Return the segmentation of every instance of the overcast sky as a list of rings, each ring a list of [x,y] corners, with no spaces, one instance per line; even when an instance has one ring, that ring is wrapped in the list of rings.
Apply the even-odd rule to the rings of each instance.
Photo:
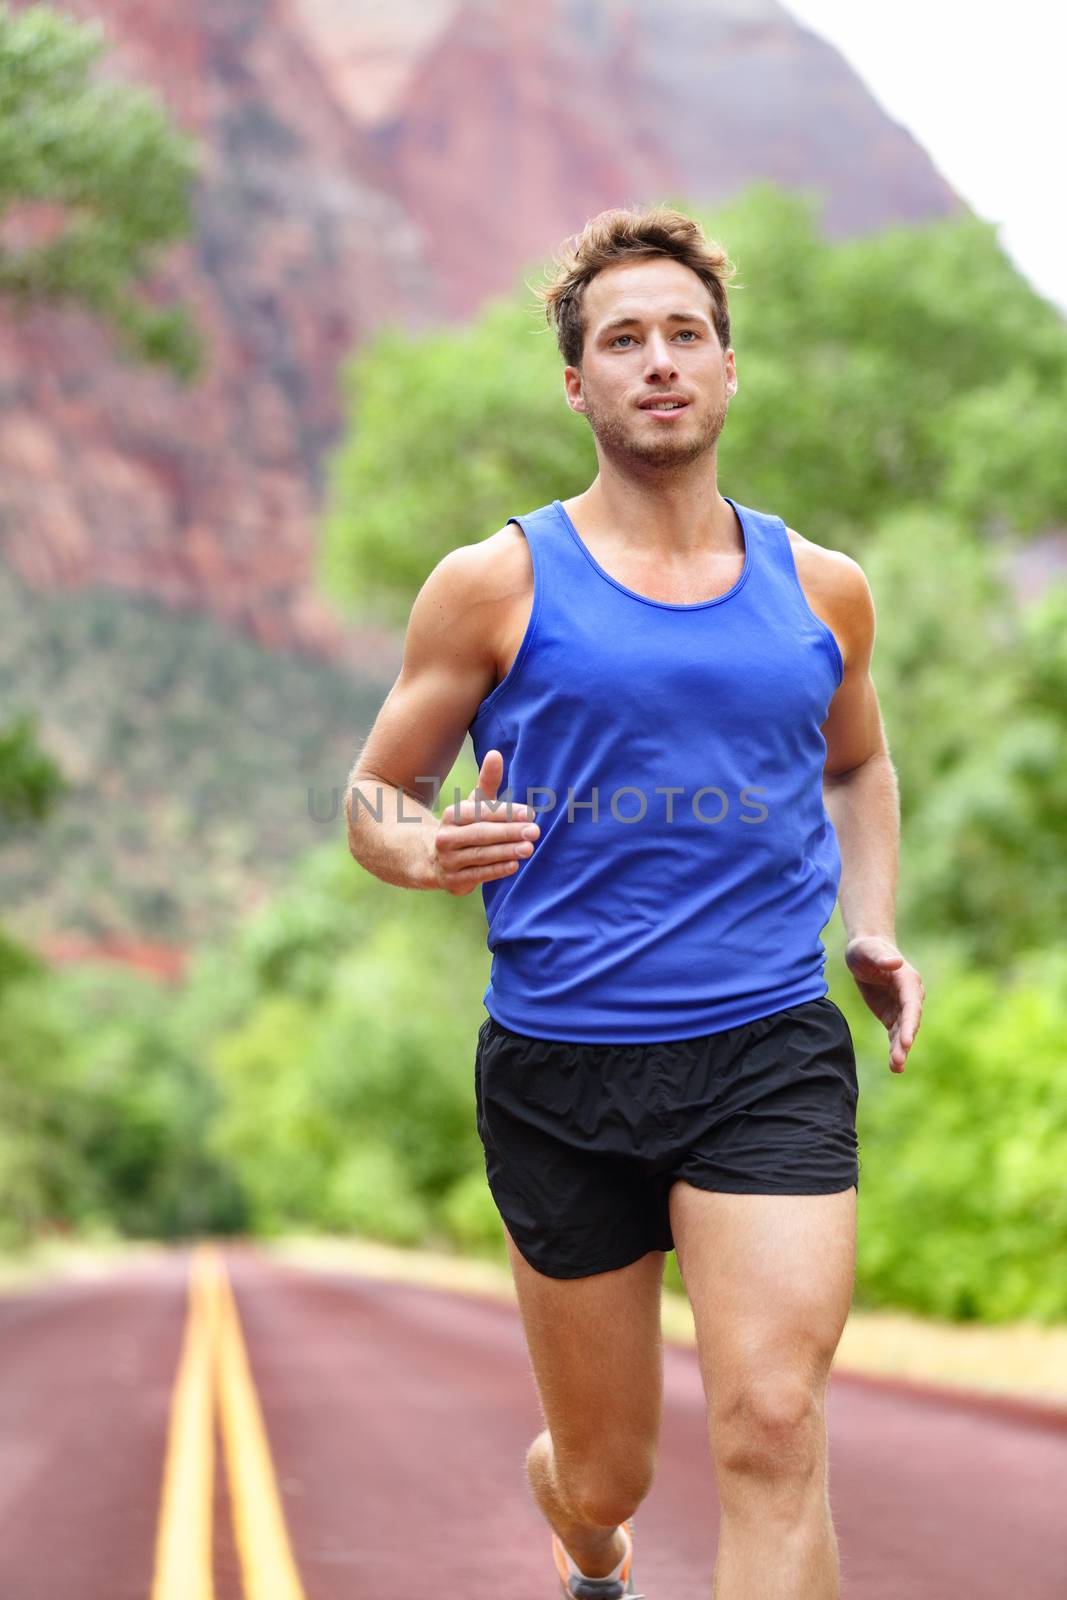
[[[1014,0],[1010,6],[983,7],[968,0],[782,0],[788,10],[803,24],[838,48],[892,118],[912,132],[950,183],[980,216],[998,225],[1003,247],[1038,290],[1067,312],[1067,224],[1064,217],[1064,159],[1067,154],[1067,9],[1048,0]]]

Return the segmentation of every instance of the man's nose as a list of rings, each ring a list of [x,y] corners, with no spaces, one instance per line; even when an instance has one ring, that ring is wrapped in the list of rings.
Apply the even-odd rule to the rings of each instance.
[[[646,347],[646,367],[649,374],[661,375],[666,372],[673,373],[676,369],[673,360],[673,353],[666,339],[658,334],[651,334]]]

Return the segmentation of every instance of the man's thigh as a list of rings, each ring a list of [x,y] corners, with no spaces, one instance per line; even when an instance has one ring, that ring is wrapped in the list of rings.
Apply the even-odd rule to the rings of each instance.
[[[560,1468],[583,1466],[591,1456],[605,1451],[642,1460],[655,1455],[662,1411],[663,1369],[661,1298],[665,1252],[651,1250],[626,1267],[573,1278],[554,1278],[541,1273],[524,1258],[505,1226],[505,1234],[529,1353],[542,1408]]]
[[[671,1186],[668,1202],[679,1265],[694,1314],[702,1373],[710,1413],[729,1411],[753,1391],[793,1386],[820,1399],[848,1313],[854,1285],[857,1193],[855,1186],[836,1193],[808,1195],[727,1193],[701,1190],[680,1179]]]

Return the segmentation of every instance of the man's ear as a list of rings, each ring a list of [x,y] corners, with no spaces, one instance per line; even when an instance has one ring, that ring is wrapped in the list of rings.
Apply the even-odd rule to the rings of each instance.
[[[586,409],[582,376],[580,369],[568,365],[564,372],[564,377],[566,397],[571,410],[584,414]]]

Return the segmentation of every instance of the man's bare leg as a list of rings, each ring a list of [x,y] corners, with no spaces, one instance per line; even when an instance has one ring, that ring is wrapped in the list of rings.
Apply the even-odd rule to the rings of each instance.
[[[752,1195],[705,1192],[679,1180],[670,1190],[671,1223],[682,1274],[693,1309],[722,1517],[712,1600],[838,1600],[839,1558],[828,1497],[825,1398],[831,1363],[847,1317],[854,1283],[856,1188],[822,1196]]]
[[[620,1527],[647,1495],[655,1473],[663,1393],[661,1298],[664,1252],[650,1252],[628,1267],[575,1279],[554,1279],[539,1272],[526,1261],[504,1227],[527,1344],[546,1428],[532,1441],[526,1456],[527,1477],[535,1500],[581,1571],[594,1578],[612,1572],[626,1552]]]

